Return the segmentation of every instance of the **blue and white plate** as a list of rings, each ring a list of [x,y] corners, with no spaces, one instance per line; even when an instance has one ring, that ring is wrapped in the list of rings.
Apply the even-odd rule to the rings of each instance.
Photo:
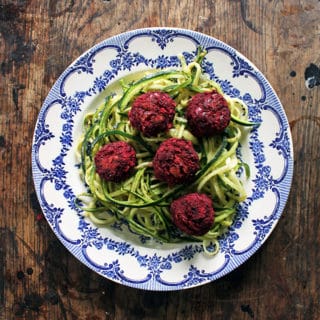
[[[271,233],[282,213],[289,194],[293,171],[293,151],[290,130],[284,110],[276,94],[266,79],[256,67],[236,50],[213,37],[189,30],[169,28],[150,28],[131,31],[110,38],[96,45],[82,55],[63,72],[50,91],[42,107],[35,127],[32,151],[32,163],[34,183],[42,210],[53,231],[67,249],[81,262],[102,276],[121,284],[137,288],[160,291],[186,289],[211,282],[232,271],[254,254]],[[259,127],[252,130],[238,152],[251,169],[251,178],[244,183],[249,196],[239,207],[235,221],[227,233],[219,240],[220,250],[216,257],[205,256],[200,243],[168,244],[148,241],[128,232],[122,224],[115,228],[99,228],[86,219],[74,203],[76,195],[84,191],[85,187],[79,176],[79,168],[75,155],[75,149],[82,130],[83,117],[88,111],[92,111],[106,95],[106,90],[124,76],[149,69],[180,68],[178,55],[183,54],[188,62],[192,60],[200,44],[208,53],[202,65],[208,76],[219,83],[226,94],[244,100],[248,106],[250,119],[262,123]]]

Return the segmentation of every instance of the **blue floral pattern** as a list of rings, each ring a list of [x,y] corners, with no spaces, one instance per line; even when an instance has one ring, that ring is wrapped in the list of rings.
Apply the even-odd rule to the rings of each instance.
[[[231,271],[253,254],[263,243],[270,234],[281,214],[290,189],[293,166],[292,144],[288,123],[282,107],[274,92],[263,76],[252,65],[249,61],[225,44],[211,37],[193,31],[178,29],[152,28],[133,31],[107,40],[97,45],[74,62],[59,78],[44,103],[39,115],[34,134],[32,153],[33,176],[39,200],[48,223],[61,241],[84,264],[109,279],[133,287],[154,290],[174,290],[192,287],[212,281]],[[256,122],[263,121],[265,113],[271,113],[279,128],[279,132],[271,132],[271,142],[267,144],[258,127],[251,130],[247,145],[241,146],[249,151],[250,164],[253,174],[250,179],[251,186],[246,200],[238,206],[236,218],[233,224],[219,241],[220,248],[217,256],[204,268],[203,263],[204,255],[202,245],[193,243],[178,246],[174,249],[167,248],[164,244],[156,243],[161,249],[150,248],[150,238],[133,235],[134,241],[126,241],[127,227],[119,222],[114,224],[114,231],[123,236],[119,238],[98,228],[84,218],[75,203],[75,192],[72,180],[78,169],[77,165],[70,166],[70,158],[74,153],[75,131],[82,114],[91,99],[101,95],[111,81],[115,80],[121,75],[136,71],[140,68],[180,68],[178,54],[182,53],[187,62],[192,61],[200,44],[209,51],[218,50],[226,56],[226,62],[231,60],[232,72],[222,78],[215,75],[215,64],[205,57],[202,67],[209,77],[219,83],[226,94],[243,100],[248,106],[250,119]],[[256,201],[262,201],[268,195],[274,198],[271,215],[251,211]],[[245,91],[235,86],[233,80],[237,78],[252,78],[259,84],[260,92],[253,92],[250,87]],[[66,90],[66,84],[76,80],[78,75],[86,75],[90,76],[85,90]],[[115,57],[106,61],[105,70],[96,68],[96,54],[109,50],[116,50]],[[283,161],[281,177],[274,177],[274,164],[268,149],[276,150]],[[158,50],[151,55],[145,56],[144,49],[134,45],[137,39],[144,39],[146,47],[149,42],[158,46]],[[194,50],[186,50],[177,46],[174,53],[166,49],[180,39],[187,41]],[[138,271],[135,277],[128,271],[128,266],[122,262],[124,257],[135,264]],[[70,231],[63,228],[64,218],[72,219],[77,228]],[[48,193],[46,185],[51,186],[62,200],[56,203]],[[52,123],[47,113],[54,109],[59,115],[60,123]],[[241,240],[248,225],[250,243],[241,248]],[[42,149],[47,146],[59,151],[43,154]],[[178,272],[180,265],[184,273]],[[99,252],[98,259],[93,252]],[[239,152],[243,157],[242,148]]]

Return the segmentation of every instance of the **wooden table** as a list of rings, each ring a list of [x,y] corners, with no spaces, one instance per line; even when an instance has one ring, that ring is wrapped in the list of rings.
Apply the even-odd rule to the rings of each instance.
[[[320,145],[320,88],[319,84],[320,46],[320,2],[316,0],[255,1],[184,0],[176,1],[68,0],[62,1],[18,0],[0,0],[0,150],[1,154],[0,283],[0,319],[77,319],[81,320],[116,319],[236,319],[282,319],[320,319],[320,195]],[[228,275],[212,283],[192,289],[173,292],[148,292],[118,285],[97,275],[79,262],[61,245],[42,216],[33,185],[31,166],[31,146],[34,127],[41,106],[49,90],[63,70],[76,58],[93,45],[106,38],[131,29],[152,26],[180,27],[196,30],[213,36],[231,45],[251,60],[266,76],[281,100],[290,122],[294,146],[295,168],[291,194],[277,227],[261,249],[243,265]],[[312,63],[315,83],[313,89],[305,86],[305,72]]]

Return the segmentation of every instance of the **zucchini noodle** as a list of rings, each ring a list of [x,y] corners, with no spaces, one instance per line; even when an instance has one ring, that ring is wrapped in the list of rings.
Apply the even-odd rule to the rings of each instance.
[[[219,250],[219,238],[233,222],[238,203],[246,199],[246,193],[239,176],[239,168],[244,167],[247,174],[248,168],[237,156],[236,152],[246,131],[244,127],[256,125],[248,121],[248,108],[241,100],[230,97],[224,94],[219,84],[205,77],[200,64],[207,53],[200,48],[194,61],[187,65],[183,56],[180,57],[182,68],[177,70],[154,71],[131,83],[125,83],[124,79],[119,81],[122,88],[122,93],[109,95],[101,105],[93,112],[85,115],[83,124],[84,132],[77,147],[77,155],[81,164],[81,176],[89,191],[78,196],[76,201],[86,216],[99,226],[110,226],[117,222],[125,222],[131,231],[143,236],[155,238],[163,242],[202,241],[205,252],[214,256]],[[191,184],[171,187],[155,178],[153,173],[152,162],[155,153],[161,142],[172,137],[190,140],[198,154],[201,167]],[[132,127],[128,119],[128,113],[135,98],[142,93],[155,90],[168,93],[176,102],[176,111],[172,128],[154,137],[145,137]],[[189,131],[185,113],[189,101],[195,93],[208,92],[215,90],[225,97],[231,112],[231,121],[224,133],[210,138],[197,138]],[[206,193],[212,198],[215,212],[214,224],[209,232],[202,236],[187,236],[178,231],[172,222],[169,209],[170,203],[180,196],[190,192]],[[137,163],[133,175],[122,183],[116,183],[103,180],[96,172],[94,161],[95,154],[103,145],[115,141],[126,141],[136,150]]]

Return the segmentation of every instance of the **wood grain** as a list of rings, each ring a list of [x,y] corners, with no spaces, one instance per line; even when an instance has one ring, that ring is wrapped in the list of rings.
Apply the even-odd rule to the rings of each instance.
[[[86,320],[115,319],[179,319],[190,320],[233,319],[237,320],[256,319],[320,319],[320,255],[319,250],[320,164],[320,87],[306,89],[304,74],[310,63],[320,66],[320,2],[315,0],[256,1],[252,0],[235,1],[189,0],[160,1],[86,0],[45,1],[35,0],[0,0],[0,152],[1,156],[0,235],[0,319],[73,319]],[[189,290],[165,293],[147,292],[121,286],[100,277],[78,262],[58,241],[43,218],[33,187],[31,168],[31,143],[37,115],[48,92],[62,71],[77,57],[97,42],[114,35],[132,29],[154,26],[183,27],[206,33],[230,44],[250,59],[265,74],[279,96],[290,122],[294,144],[295,168],[292,189],[286,208],[275,230],[262,248],[242,266],[230,274],[210,284]]]

